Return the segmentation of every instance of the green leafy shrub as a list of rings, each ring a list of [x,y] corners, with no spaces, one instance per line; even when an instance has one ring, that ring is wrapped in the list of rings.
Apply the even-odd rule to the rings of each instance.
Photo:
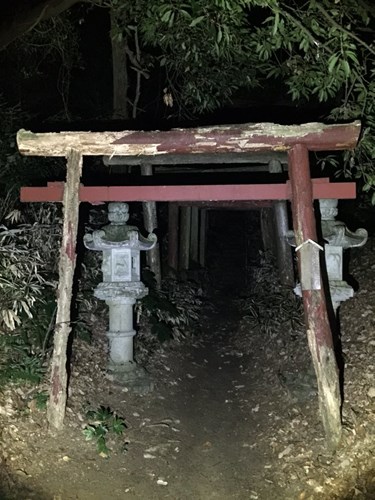
[[[13,331],[21,322],[24,315],[29,318],[33,318],[32,310],[35,304],[42,299],[44,287],[47,283],[40,271],[44,264],[40,255],[37,249],[31,250],[29,243],[29,235],[26,228],[8,229],[1,225],[0,235],[0,327]]]
[[[107,435],[110,433],[120,436],[123,434],[127,426],[123,418],[118,416],[117,414],[108,407],[101,406],[96,410],[89,410],[86,415],[89,421],[88,425],[82,430],[86,440],[95,440],[98,453],[105,457],[108,456],[110,450],[107,445]]]

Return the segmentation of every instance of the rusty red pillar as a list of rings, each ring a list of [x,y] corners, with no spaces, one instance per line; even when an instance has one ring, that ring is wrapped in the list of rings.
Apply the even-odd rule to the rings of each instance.
[[[319,258],[315,267],[309,257],[312,253],[299,251],[298,256],[298,264],[301,283],[308,342],[318,383],[319,406],[326,435],[331,447],[336,447],[341,437],[341,404],[338,369],[333,344],[333,339],[327,312],[327,308],[321,273]],[[296,244],[297,248],[309,240],[317,242],[316,224],[313,205],[313,195],[309,164],[309,153],[307,147],[301,144],[295,144],[289,152],[289,171],[292,193],[292,202],[293,222]],[[305,277],[312,277],[310,287],[302,284],[310,281]]]

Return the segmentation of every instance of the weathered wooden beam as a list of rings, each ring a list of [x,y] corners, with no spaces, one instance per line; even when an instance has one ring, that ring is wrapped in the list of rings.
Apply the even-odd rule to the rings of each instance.
[[[268,171],[268,162],[273,159],[278,161],[282,164],[287,164],[287,154],[282,152],[269,151],[264,153],[255,152],[250,155],[246,153],[226,153],[225,155],[212,153],[188,155],[184,154],[172,154],[155,156],[151,159],[147,156],[142,155],[138,156],[115,156],[111,157],[107,156],[103,156],[103,163],[108,166],[121,166],[125,169],[128,166],[137,166],[141,165],[146,161],[151,161],[157,172],[175,172],[177,173],[191,171],[209,172],[213,170],[208,167],[202,169],[199,165],[215,165],[215,170],[226,171]],[[246,164],[250,166],[240,166],[239,168],[238,164]],[[180,165],[185,165],[185,168],[181,168]],[[221,166],[225,164],[225,167]]]
[[[310,123],[299,125],[282,125],[270,123],[246,124],[206,127],[193,129],[175,129],[168,131],[83,132],[37,133],[21,129],[17,134],[17,141],[20,152],[25,155],[44,156],[66,156],[70,149],[79,150],[84,155],[135,156],[139,155],[152,156],[170,154],[207,154],[247,153],[263,151],[287,151],[296,144],[302,144],[312,151],[342,150],[355,147],[359,136],[361,123],[357,121],[350,124],[342,125],[326,125],[319,123]]]
[[[327,312],[326,300],[322,281],[320,265],[318,260],[318,267],[315,271],[316,276],[314,280],[318,285],[302,291],[308,342],[317,379],[320,411],[327,439],[332,448],[336,448],[341,436],[340,395],[338,369],[333,344],[333,340]],[[292,190],[292,201],[293,223],[296,243],[297,247],[310,240],[316,243],[317,239],[316,223],[313,208],[313,192],[310,174],[308,151],[305,145],[298,144],[289,152],[289,173]],[[305,262],[299,254],[299,269],[302,284],[304,280],[304,273],[311,274],[311,262]]]
[[[196,207],[204,209],[217,210],[225,209],[232,210],[257,210],[268,207],[272,207],[275,201],[271,200],[251,200],[247,201],[225,200],[223,201],[180,201],[179,204],[181,206],[189,206]]]
[[[109,201],[221,201],[233,201],[238,200],[242,201],[257,200],[288,200],[291,196],[290,184],[245,184],[207,185],[143,186],[80,186],[79,191],[79,201],[95,203]],[[352,199],[356,197],[356,183],[339,183],[317,182],[313,184],[313,198],[318,199],[332,198],[341,199]],[[48,187],[21,187],[21,201],[26,202],[44,202],[63,201],[63,185],[59,183],[49,183]]]
[[[67,174],[63,197],[63,207],[64,213],[59,265],[59,281],[57,295],[57,304],[56,323],[54,337],[54,345],[52,357],[49,400],[47,412],[47,418],[51,430],[62,430],[66,407],[67,391],[67,347],[69,335],[71,331],[71,306],[73,282],[76,260],[76,246],[79,212],[79,186],[82,168],[82,155],[73,149],[68,155],[67,162]]]

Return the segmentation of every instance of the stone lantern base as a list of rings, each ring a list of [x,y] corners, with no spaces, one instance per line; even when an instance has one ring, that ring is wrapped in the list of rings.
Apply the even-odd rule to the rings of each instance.
[[[136,333],[133,327],[133,306],[137,299],[144,297],[148,293],[148,289],[144,286],[142,282],[116,283],[111,282],[109,283],[100,283],[93,294],[98,298],[105,301],[109,308],[109,329],[107,332],[107,337],[109,341],[109,359],[107,367],[107,377],[113,382],[124,386],[140,394],[145,394],[153,389],[153,384],[146,370],[140,366],[134,361],[133,354],[133,341]]]

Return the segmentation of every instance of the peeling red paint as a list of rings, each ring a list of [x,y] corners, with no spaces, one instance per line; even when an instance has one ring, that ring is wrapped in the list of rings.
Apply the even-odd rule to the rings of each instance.
[[[249,184],[238,185],[234,184],[218,185],[205,185],[153,186],[80,186],[79,197],[80,201],[94,203],[109,201],[206,201],[214,200],[223,201],[240,200],[244,201],[257,200],[287,200],[291,198],[290,182],[285,184]],[[317,199],[331,198],[344,199],[352,199],[356,197],[356,183],[330,183],[323,179],[313,179],[313,197]],[[46,187],[21,187],[21,201],[25,202],[48,201],[63,201],[63,187],[59,182],[55,185],[51,183]]]
[[[317,241],[316,222],[313,207],[313,183],[311,182],[308,152],[305,146],[298,144],[293,148],[289,154],[289,175],[292,188],[292,202],[293,224],[295,233],[296,245],[298,246],[307,240]],[[319,351],[321,346],[326,346],[333,349],[333,339],[328,317],[324,288],[320,273],[321,285],[321,289],[317,290],[305,290],[302,292],[305,315],[305,321],[307,326],[313,333],[318,347],[317,351],[319,357]],[[321,186],[328,186],[325,182]]]
[[[335,150],[349,149],[355,147],[358,137],[358,127],[352,124],[337,126],[330,128],[321,124],[316,124],[316,131],[308,131],[304,134],[304,125],[295,126],[295,134],[289,132],[293,126],[285,127],[285,134],[283,134],[283,127],[278,125],[273,128],[271,123],[268,133],[263,133],[258,129],[264,129],[266,124],[244,124],[238,125],[220,126],[194,129],[175,129],[167,131],[131,132],[126,132],[124,136],[112,142],[112,145],[133,145],[154,147],[157,152],[187,154],[201,153],[238,152],[255,151],[257,147],[262,150],[273,150],[277,149],[287,150],[298,144],[305,144],[310,151]]]

